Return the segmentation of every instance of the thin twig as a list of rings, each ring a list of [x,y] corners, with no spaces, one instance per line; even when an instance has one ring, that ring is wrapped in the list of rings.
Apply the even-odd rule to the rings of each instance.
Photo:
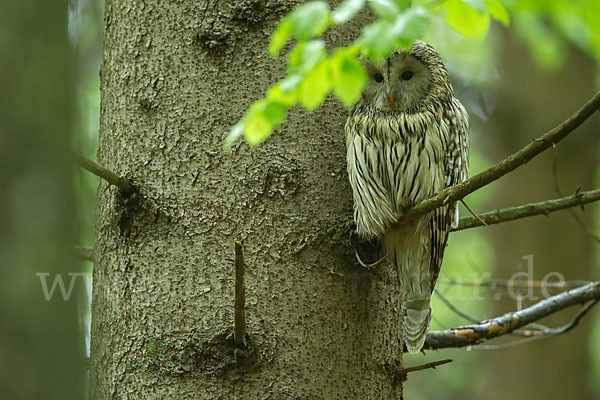
[[[246,341],[245,337],[246,333],[245,306],[245,284],[244,280],[245,270],[245,264],[243,254],[243,246],[241,242],[235,240],[235,257],[234,261],[235,271],[235,290],[234,313],[234,343],[237,345],[245,345]]]
[[[398,219],[398,224],[404,224],[415,220],[424,215],[445,204],[460,200],[469,194],[487,185],[523,165],[547,149],[553,146],[572,132],[600,108],[600,91],[582,107],[570,117],[553,129],[512,155],[493,166],[459,184],[451,186],[442,190],[435,195],[422,201],[406,210]]]
[[[526,344],[537,340],[544,339],[544,337],[527,337],[505,343],[497,344],[489,344],[473,346],[472,348],[478,350],[501,350],[507,348],[513,347]]]
[[[473,211],[463,199],[460,200],[460,201],[464,206],[476,220],[480,221],[482,225],[483,225],[487,226],[488,224],[477,214]]]
[[[477,319],[462,311],[452,304],[442,293],[435,289],[435,293],[446,305],[449,308],[458,315],[471,322],[477,324],[481,321]]]
[[[594,232],[587,222],[573,209],[569,209],[569,212],[573,218],[583,230],[587,234],[592,238],[595,242],[600,244],[600,235]],[[553,163],[553,174],[555,190],[558,196],[562,196],[558,179],[558,158],[555,156]],[[582,208],[583,211],[583,205]]]
[[[498,350],[528,343],[537,340],[544,339],[566,333],[567,332],[577,326],[580,320],[598,301],[596,300],[592,300],[583,306],[569,323],[557,328],[550,328],[544,325],[538,324],[529,324],[535,328],[533,329],[516,330],[511,333],[516,336],[522,336],[524,339],[517,340],[506,343],[495,345],[489,345],[475,346],[474,349],[491,350]]]
[[[355,257],[359,264],[363,267],[367,269],[372,269],[374,268],[382,262],[384,261],[387,256],[387,254],[382,257],[378,260],[373,263],[369,264],[368,263],[364,263],[360,257],[357,250],[355,250]]]
[[[95,175],[103,179],[112,185],[116,186],[122,190],[126,194],[132,194],[134,190],[131,184],[125,179],[108,169],[95,162],[80,155],[75,154],[76,161],[81,167]]]
[[[440,279],[438,283],[460,286],[479,287],[504,288],[515,288],[519,287],[523,288],[552,289],[560,290],[576,288],[589,284],[589,281],[579,280],[568,281],[550,282],[535,280],[522,281],[514,279],[508,280],[500,279],[496,279],[478,282],[464,281],[459,281],[452,279]]]
[[[406,374],[417,371],[419,371],[431,368],[431,369],[435,369],[438,366],[443,365],[449,363],[453,361],[452,359],[443,359],[445,360],[441,360],[433,362],[427,363],[417,366],[403,369],[402,373]]]
[[[501,223],[518,219],[542,214],[546,215],[552,212],[593,202],[600,200],[600,189],[583,192],[579,192],[570,196],[557,199],[528,204],[510,208],[500,209],[478,215],[478,218],[472,217],[464,217],[459,220],[459,226],[452,231],[458,231],[484,225]]]
[[[520,330],[520,336],[542,336],[546,337],[559,335],[567,332],[577,326],[582,317],[598,302],[598,299],[594,299],[585,304],[578,312],[570,322],[560,327],[556,328],[550,328],[543,326],[536,329],[524,330]]]
[[[600,281],[590,283],[584,286],[567,291],[548,298],[530,307],[498,317],[484,321],[478,324],[438,331],[429,332],[425,342],[424,349],[435,349],[453,347],[461,347],[478,344],[483,341],[509,333],[565,308],[577,304],[600,300]]]

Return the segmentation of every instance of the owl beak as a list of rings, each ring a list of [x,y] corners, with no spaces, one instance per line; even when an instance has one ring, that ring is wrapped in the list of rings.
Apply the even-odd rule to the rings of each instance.
[[[392,106],[393,106],[395,102],[395,98],[391,92],[388,96],[388,99]]]

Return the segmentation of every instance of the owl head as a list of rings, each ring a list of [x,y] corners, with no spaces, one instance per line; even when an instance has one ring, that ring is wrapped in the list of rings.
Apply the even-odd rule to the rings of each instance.
[[[376,63],[366,59],[365,64],[369,79],[363,94],[360,103],[372,106],[379,111],[386,112],[401,112],[410,113],[417,112],[431,103],[450,100],[452,96],[452,88],[449,81],[447,71],[441,58],[431,46],[421,41],[416,41],[408,50],[400,49],[395,51],[384,60]]]

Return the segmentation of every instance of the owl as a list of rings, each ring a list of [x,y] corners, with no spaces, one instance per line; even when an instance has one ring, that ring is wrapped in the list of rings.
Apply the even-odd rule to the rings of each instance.
[[[399,271],[403,295],[402,310],[404,342],[409,352],[415,353],[421,350],[431,323],[430,299],[441,267],[444,252],[450,229],[458,224],[458,209],[456,203],[445,205],[411,223],[395,224],[405,209],[451,185],[464,181],[468,174],[468,116],[463,106],[454,96],[444,63],[435,50],[425,42],[417,41],[408,49],[395,50],[387,59],[377,63],[364,61],[369,80],[362,96],[352,109],[345,126],[347,150],[347,168],[354,199],[354,218],[358,235],[366,239],[382,239],[387,257]]]

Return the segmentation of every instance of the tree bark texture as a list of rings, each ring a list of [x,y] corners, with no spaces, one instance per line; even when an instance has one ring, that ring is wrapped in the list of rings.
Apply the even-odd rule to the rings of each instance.
[[[238,142],[229,150],[223,150],[223,139],[245,109],[285,72],[285,58],[270,59],[267,54],[268,39],[279,18],[298,4],[293,1],[156,1],[138,2],[107,0],[105,11],[105,39],[101,83],[102,94],[99,162],[132,182],[138,192],[130,197],[101,181],[98,188],[93,301],[91,389],[94,398],[295,399],[400,399],[402,384],[396,375],[401,367],[400,291],[395,271],[385,267],[370,272],[356,265],[349,235],[352,229],[351,195],[346,175],[343,127],[348,110],[332,99],[312,114],[295,107],[286,124],[258,149]],[[247,349],[233,345],[234,282],[234,240],[245,243]],[[357,35],[358,27],[349,27],[325,34],[330,47],[347,43]]]

